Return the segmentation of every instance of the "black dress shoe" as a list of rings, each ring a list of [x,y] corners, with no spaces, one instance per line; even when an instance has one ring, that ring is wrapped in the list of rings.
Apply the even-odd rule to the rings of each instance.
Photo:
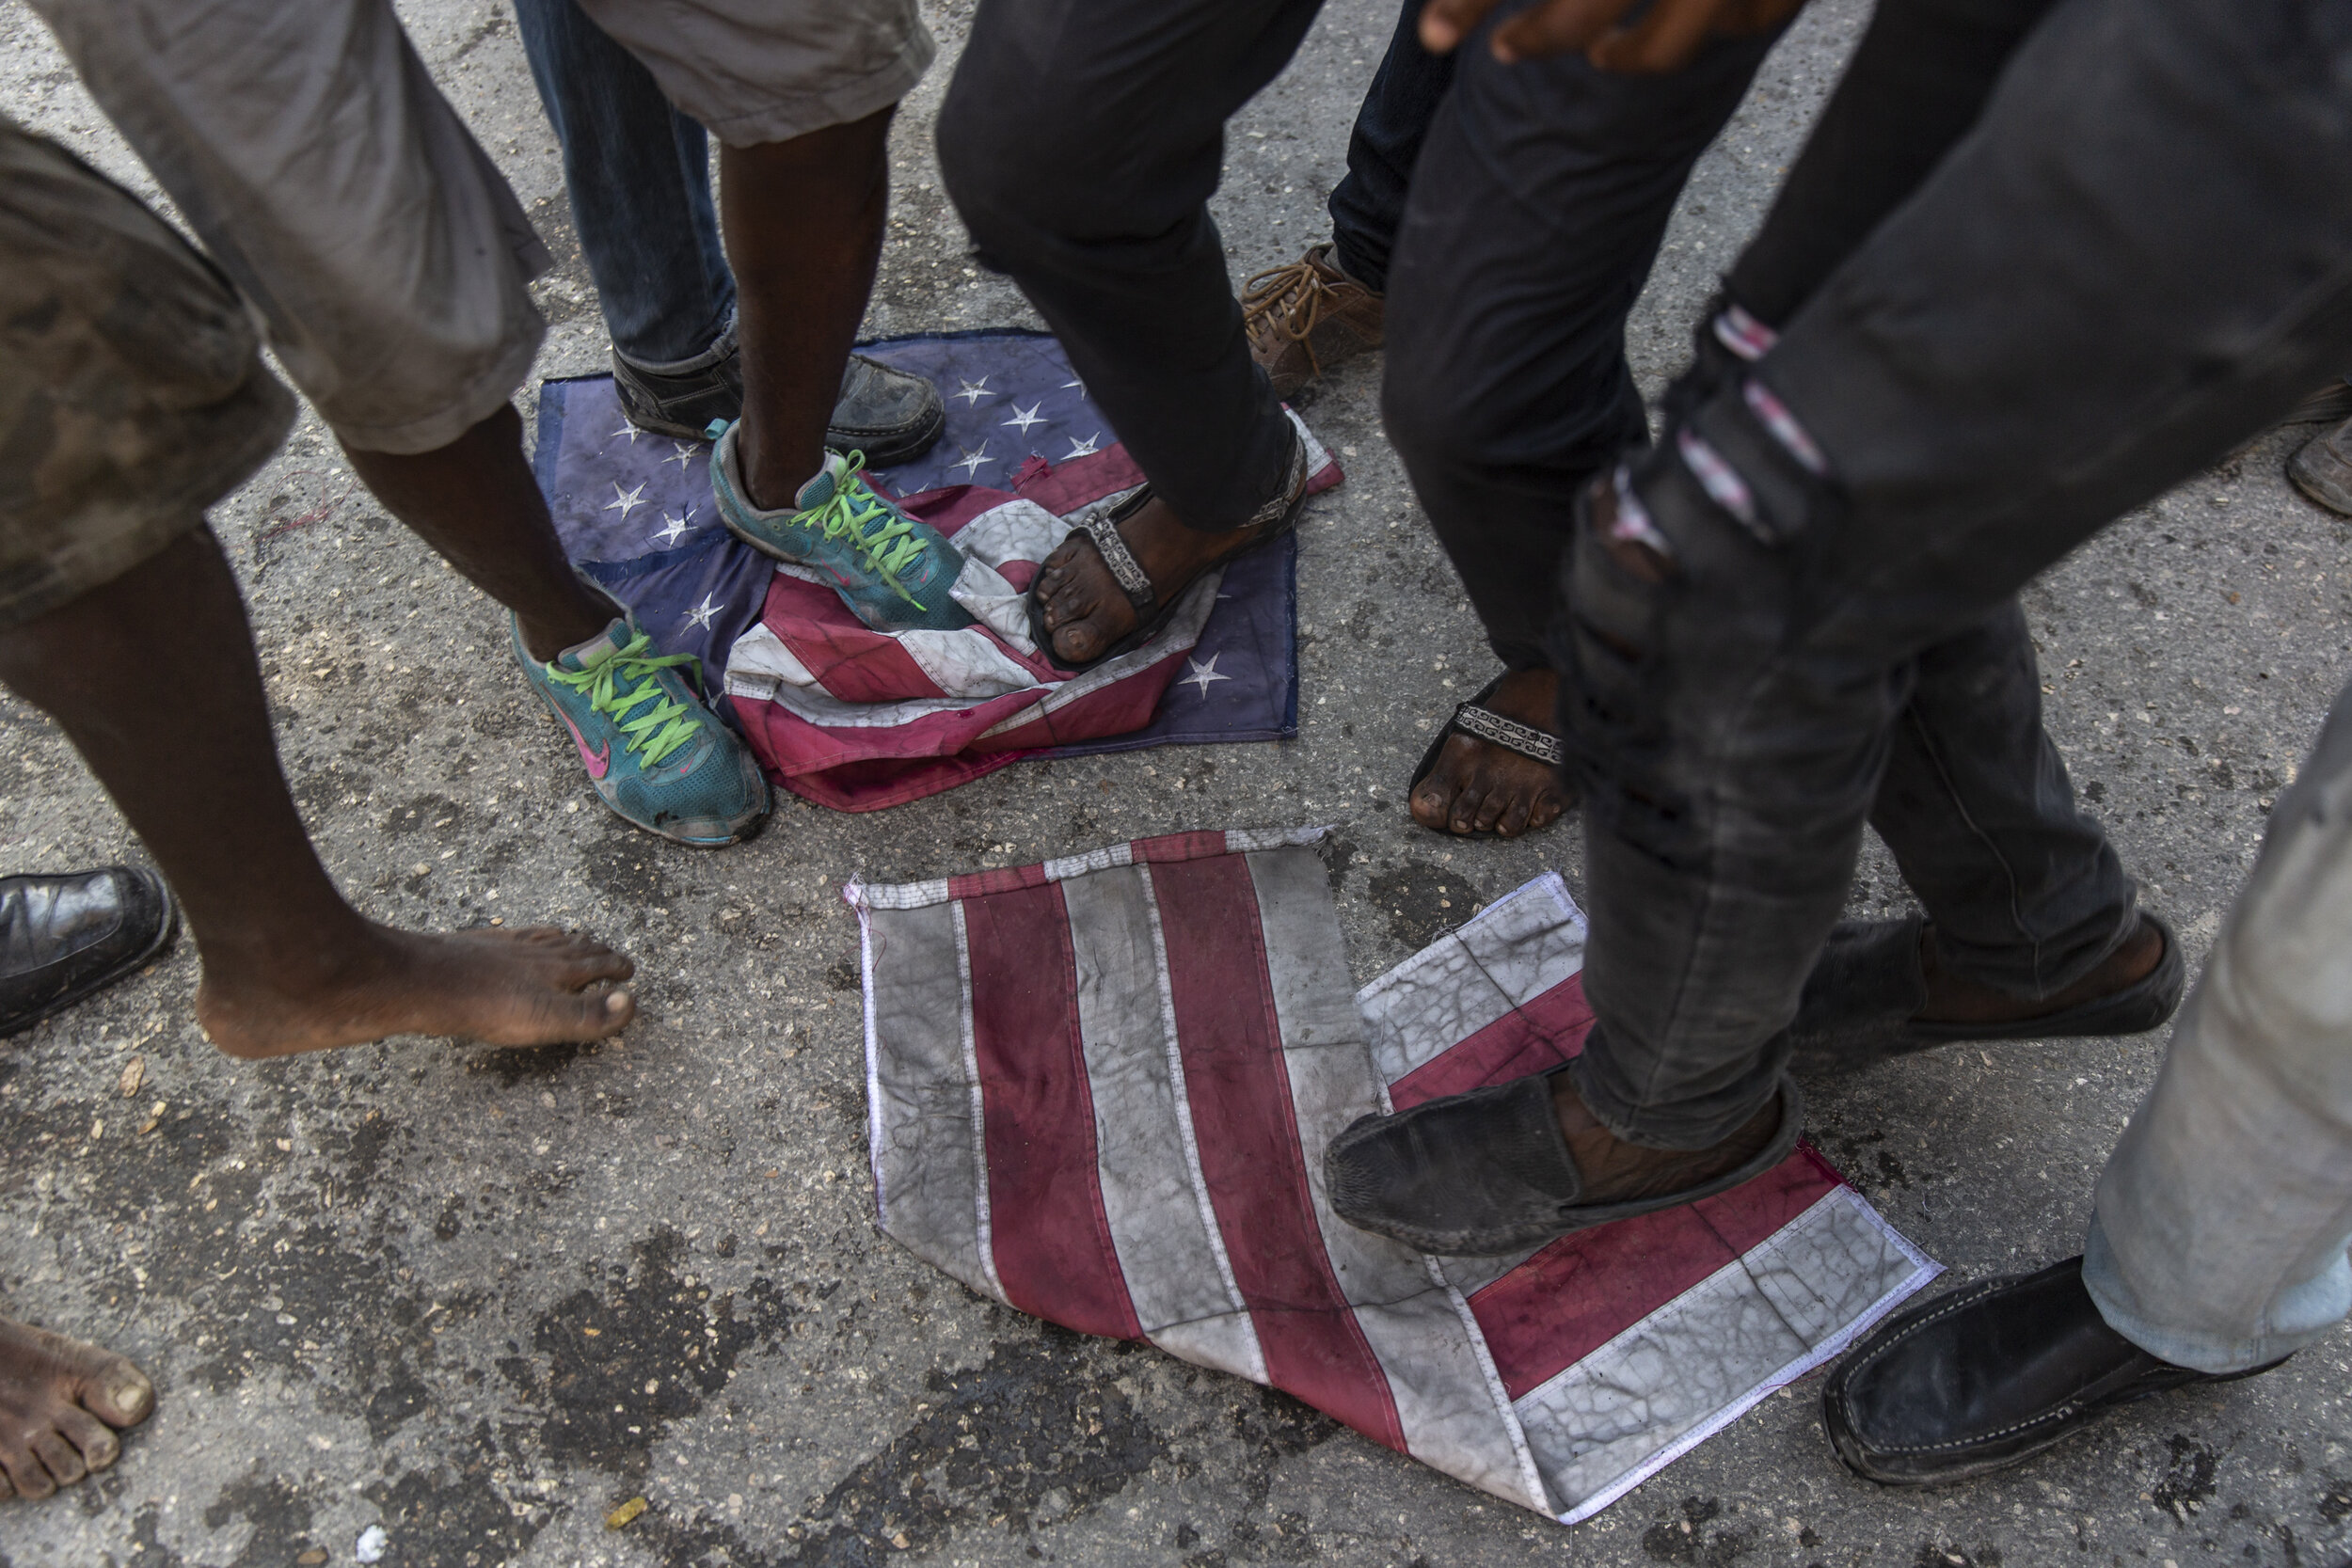
[[[1835,927],[1803,990],[1798,1015],[1791,1024],[1792,1069],[1808,1077],[1851,1072],[1883,1059],[1955,1042],[2128,1035],[2156,1029],[2171,1017],[2185,990],[2185,967],[2177,935],[2163,918],[2144,910],[2139,917],[2161,934],[2165,951],[2152,971],[2131,986],[2055,1012],[2022,1020],[1987,1022],[1923,1021],[1915,1016],[1928,1003],[1928,986],[1920,957],[1922,918],[1871,922],[1843,921]]]
[[[2226,1382],[2272,1370],[2284,1359],[2235,1373],[2209,1374],[2161,1360],[2107,1326],[2081,1280],[2081,1259],[2076,1256],[2033,1275],[1991,1280],[1936,1297],[1888,1321],[1836,1364],[1823,1389],[1824,1424],[1839,1457],[1855,1474],[1888,1484],[1920,1484],[1961,1480],[2005,1467],[2049,1448],[2119,1406],[2189,1385]]]
[[[1602,1203],[1581,1203],[1583,1182],[1554,1111],[1549,1073],[1422,1102],[1394,1116],[1361,1117],[1327,1145],[1324,1161],[1328,1202],[1351,1225],[1439,1256],[1500,1256],[1532,1247],[1565,1233],[1683,1204],[1727,1190],[1769,1171],[1790,1152],[1802,1128],[1802,1103],[1795,1084],[1782,1080],[1777,1126],[1758,1150],[1731,1169],[1684,1189],[1650,1197]]]
[[[168,944],[178,923],[175,905],[163,880],[152,873],[121,865],[63,876],[21,876],[0,879],[0,1037],[16,1034],[144,966]]]

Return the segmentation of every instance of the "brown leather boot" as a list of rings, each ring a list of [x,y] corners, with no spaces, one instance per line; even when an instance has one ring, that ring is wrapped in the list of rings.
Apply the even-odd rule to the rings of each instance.
[[[1258,273],[1247,281],[1240,296],[1252,357],[1267,372],[1278,396],[1287,399],[1337,365],[1381,347],[1384,330],[1385,296],[1358,282],[1337,265],[1329,242],[1310,248],[1297,261]]]

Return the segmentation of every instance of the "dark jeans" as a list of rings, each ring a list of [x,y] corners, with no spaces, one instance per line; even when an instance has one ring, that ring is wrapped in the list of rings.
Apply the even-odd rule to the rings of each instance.
[[[1432,55],[1419,43],[1417,27],[1425,0],[1405,0],[1393,36],[1362,101],[1352,130],[1347,155],[1348,172],[1328,197],[1336,261],[1352,278],[1376,292],[1385,291],[1391,256],[1402,223],[1411,176],[1433,117],[1454,76],[1454,55]]]
[[[1286,487],[1295,435],[1266,378],[1250,358],[1218,231],[1205,206],[1219,179],[1225,121],[1285,66],[1317,11],[1315,0],[982,0],[938,122],[937,144],[946,186],[987,263],[1011,276],[1062,342],[1078,374],[1159,494],[1188,526],[1210,531],[1242,528]]]
[[[1504,69],[1473,49],[1432,134],[1392,280],[1389,323],[1388,427],[1502,657],[1516,669],[1563,662],[1565,705],[1643,728],[1608,670],[1567,664],[1545,652],[1581,489],[1623,449],[1645,447],[1648,431],[1623,356],[1622,327],[1690,165],[1739,101],[1765,44],[1713,44],[1687,73],[1666,78],[1609,78],[1577,60]],[[1943,961],[1981,983],[2027,998],[2062,990],[2102,960],[2133,928],[2135,891],[2096,825],[2081,815],[2040,719],[2040,678],[2021,611],[1998,603],[1882,676],[1899,716],[1871,761],[1866,812],[1930,914]],[[1749,919],[1731,865],[1714,849],[1672,848],[1661,821],[1683,825],[1692,807],[1681,795],[1637,822],[1623,785],[1593,780],[1595,955],[1586,983],[1604,1025],[1578,1082],[1597,1116],[1638,1142],[1703,1147],[1742,1120],[1768,1098],[1788,1056],[1780,1038],[1820,938],[1793,971],[1787,993],[1722,1010],[1665,964],[1692,961],[1678,935],[1696,918]],[[1767,323],[1785,320],[1916,185],[1979,114],[2005,59],[2047,0],[1886,0],[1759,238],[1734,271],[1730,293]],[[1603,921],[1600,839],[1626,832],[1645,846]],[[1823,864],[1821,896],[1843,903],[1861,817]],[[1491,216],[1516,201],[1512,224]]]
[[[701,356],[723,335],[733,318],[736,288],[724,258],[710,188],[704,127],[672,107],[644,66],[587,17],[574,0],[514,0],[518,26],[536,87],[560,143],[573,219],[614,348],[639,365],[662,366]]]
[[[2352,9],[2292,0],[2064,0],[2019,45],[1980,119],[1915,192],[1819,286],[1752,375],[1727,377],[1631,475],[1629,487],[1672,557],[1661,581],[1626,568],[1599,541],[1624,512],[1597,498],[1578,532],[1561,641],[1568,743],[1589,788],[1590,995],[1602,1022],[1575,1072],[1597,1115],[1645,1142],[1698,1145],[1747,1117],[1772,1089],[1780,1032],[1844,899],[1863,821],[1878,810],[1931,658],[2005,609],[2021,585],[2110,520],[2213,462],[2286,411],[2352,354]],[[1710,490],[1687,453],[1720,457]]]

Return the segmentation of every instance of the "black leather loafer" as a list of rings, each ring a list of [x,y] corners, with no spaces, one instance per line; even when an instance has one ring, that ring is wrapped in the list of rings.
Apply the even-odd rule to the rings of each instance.
[[[2150,974],[2123,990],[2049,1014],[2024,1020],[1980,1022],[1919,1021],[1915,1016],[1929,998],[1919,950],[1924,921],[1918,916],[1882,922],[1839,922],[1806,982],[1790,1035],[1794,1048],[1792,1069],[1808,1075],[1853,1071],[1880,1060],[1955,1042],[2128,1035],[2156,1029],[2171,1017],[2185,989],[2185,965],[2176,933],[2161,917],[2144,910],[2140,915],[2164,937],[2164,954]]]
[[[0,1038],[16,1034],[144,966],[168,944],[177,927],[177,909],[163,880],[153,873],[124,866],[111,866],[89,872],[57,876],[21,876],[0,879]]]
[[[1327,1193],[1333,1210],[1349,1224],[1438,1256],[1497,1256],[1525,1249],[1568,1232],[1684,1204],[1734,1187],[1768,1171],[1788,1154],[1801,1132],[1802,1104],[1795,1084],[1784,1079],[1779,1089],[1780,1121],[1772,1138],[1755,1154],[1728,1172],[1678,1191],[1645,1198],[1597,1204],[1580,1203],[1582,1182],[1553,1109],[1549,1073],[1431,1101],[1392,1116],[1362,1117],[1331,1141],[1324,1155]]]
[[[1990,1280],[1936,1297],[1889,1320],[1836,1364],[1823,1389],[1824,1424],[1838,1456],[1856,1474],[1886,1484],[1923,1484],[1962,1480],[2011,1465],[2063,1440],[2117,1407],[2189,1385],[2227,1382],[2271,1370],[2279,1361],[2240,1372],[2212,1375],[2160,1360],[2108,1326],[2082,1282],[2078,1256],[2032,1275]]]

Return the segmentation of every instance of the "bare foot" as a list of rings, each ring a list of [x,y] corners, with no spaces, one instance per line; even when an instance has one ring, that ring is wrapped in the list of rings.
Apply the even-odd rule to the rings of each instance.
[[[1138,613],[1091,540],[1082,532],[1072,532],[1042,562],[1033,589],[1041,604],[1055,657],[1073,665],[1096,657],[1140,625]],[[1258,541],[1273,524],[1219,532],[1201,531],[1184,526],[1156,496],[1119,526],[1120,534],[1148,577],[1156,598],[1164,604],[1182,592],[1207,570]]]
[[[40,1498],[114,1464],[120,1451],[115,1430],[143,1421],[155,1405],[152,1384],[127,1359],[99,1347],[0,1318],[0,1495]]]
[[[1424,828],[1459,835],[1486,832],[1507,839],[1557,821],[1574,801],[1551,766],[1458,730],[1449,736],[1433,768],[1413,789],[1409,809],[1416,822]],[[1548,734],[1555,733],[1556,673],[1543,669],[1509,673],[1482,705],[1501,715]]]
[[[630,992],[615,988],[634,973],[631,959],[588,937],[553,928],[474,929],[443,934],[414,933],[369,924],[355,954],[316,962],[300,980],[289,979],[288,966],[252,965],[249,976],[206,952],[206,973],[195,1001],[199,1022],[211,1040],[228,1055],[253,1059],[367,1042],[400,1034],[469,1037],[498,1046],[521,1047],[592,1040],[616,1034],[635,1016]]]
[[[1942,964],[1929,926],[1921,928],[1921,963],[1927,983],[1928,1002],[1915,1017],[1919,1021],[1961,1022],[2006,1022],[2056,1013],[2129,988],[2151,974],[2165,958],[2165,939],[2158,926],[2142,917],[2132,936],[2083,978],[2049,998],[2020,999],[1961,976]]]
[[[1660,1196],[1687,1190],[1741,1165],[1770,1143],[1778,1132],[1783,1110],[1779,1095],[1721,1142],[1708,1148],[1690,1151],[1655,1148],[1625,1142],[1600,1124],[1582,1104],[1566,1071],[1559,1071],[1551,1079],[1553,1107],[1581,1182],[1579,1204],[1591,1205]]]

